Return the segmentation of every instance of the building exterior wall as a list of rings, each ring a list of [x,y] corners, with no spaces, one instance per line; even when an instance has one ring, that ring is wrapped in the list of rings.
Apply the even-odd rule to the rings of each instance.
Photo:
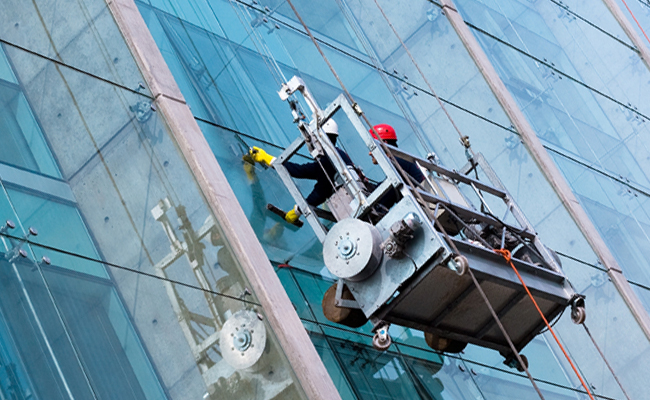
[[[276,94],[282,83],[300,74],[323,107],[343,90],[286,2],[275,0],[214,0],[73,1],[29,2],[8,1],[0,18],[0,139],[0,220],[12,219],[18,227],[1,232],[3,289],[0,296],[0,362],[9,367],[0,376],[0,391],[8,398],[112,398],[333,398],[518,399],[538,397],[525,375],[503,365],[499,353],[471,345],[460,355],[431,351],[421,332],[392,325],[393,346],[384,354],[372,349],[369,325],[353,330],[325,320],[319,302],[334,280],[323,265],[320,244],[308,227],[296,229],[266,211],[267,202],[288,209],[293,203],[274,170],[245,165],[241,157],[254,144],[276,156],[298,136],[289,108]],[[576,291],[586,295],[588,329],[613,368],[612,374],[582,327],[572,324],[567,312],[554,327],[597,399],[626,399],[615,376],[631,399],[644,398],[650,343],[638,321],[647,320],[650,300],[648,137],[650,70],[641,57],[649,44],[626,5],[642,25],[650,16],[648,1],[461,0],[449,1],[291,0],[340,77],[372,123],[389,123],[397,129],[400,148],[422,156],[434,151],[448,168],[460,168],[467,160],[458,135],[400,41],[404,42],[461,132],[470,136],[473,150],[483,153],[544,241],[557,252]],[[576,377],[547,331],[524,348],[533,377],[547,399],[587,398]],[[214,342],[226,320],[260,314],[266,350],[254,367],[238,370],[223,360],[224,343]],[[372,164],[346,121],[339,120],[341,145],[374,180]],[[168,198],[170,227],[180,242],[174,245],[155,211]],[[605,247],[598,246],[574,220],[576,210],[586,216]],[[623,283],[613,284],[600,258],[612,253]],[[40,235],[28,238],[26,259],[13,250],[31,225]],[[553,163],[562,185],[554,185],[537,152]],[[486,57],[480,61],[457,30],[460,25]],[[507,89],[507,102],[490,79]],[[312,184],[299,183],[305,194]],[[213,344],[198,351],[201,342]]]
[[[0,58],[2,67],[2,172],[1,217],[16,224],[3,230],[2,359],[2,398],[77,399],[250,398],[304,398],[322,386],[331,392],[322,398],[339,398],[327,376],[322,374],[304,391],[272,327],[283,306],[292,312],[282,322],[298,325],[293,334],[282,337],[310,343],[266,257],[254,274],[245,275],[241,265],[255,259],[253,245],[247,246],[248,258],[238,257],[247,241],[238,239],[224,214],[239,210],[227,186],[207,189],[201,182],[207,178],[214,184],[223,175],[203,158],[203,172],[193,169],[196,159],[182,153],[193,144],[190,127],[185,126],[178,141],[183,112],[190,114],[174,81],[161,79],[165,65],[155,66],[157,80],[142,68],[114,17],[115,4],[102,1],[10,2],[3,4]],[[280,288],[270,313],[265,311],[273,279],[267,279],[265,293],[258,295],[259,279],[267,270]],[[316,351],[310,347],[316,361],[302,376],[319,371]],[[310,361],[309,351],[298,353],[291,358]],[[31,226],[39,232],[20,242]]]

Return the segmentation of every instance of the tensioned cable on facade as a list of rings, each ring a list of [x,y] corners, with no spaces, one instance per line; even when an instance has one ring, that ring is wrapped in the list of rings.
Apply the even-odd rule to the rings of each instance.
[[[637,49],[632,45],[617,37],[594,23],[583,17],[577,13],[569,9],[568,5],[563,4],[561,0],[548,0],[552,3],[563,9],[565,12],[582,21],[588,25],[604,34],[628,48],[638,53],[638,49]]]
[[[57,65],[97,80],[114,86],[124,90],[141,96],[153,101],[155,99],[151,94],[142,92],[144,84],[134,89],[95,74],[65,63],[59,59],[48,56],[22,46],[2,38],[0,38],[0,43],[4,44],[29,54],[50,62]]]
[[[235,300],[254,306],[261,307],[261,304],[239,297],[222,293],[212,290],[207,289],[177,280],[166,277],[162,277],[155,274],[149,273],[132,268],[106,261],[98,260],[94,258],[62,249],[28,240],[23,240],[23,238],[3,233],[1,236],[20,241],[30,245],[65,255],[104,265],[118,269],[135,273],[144,276],[152,278],[193,289],[214,295]],[[38,264],[36,261],[32,260],[31,261]]]
[[[510,337],[501,322],[490,302],[470,268],[467,268],[473,282],[487,306],[492,316],[495,320],[520,365],[524,370],[540,398],[544,400],[544,397],[538,387]],[[290,0],[287,1],[294,13],[324,60],[335,77],[345,94],[353,105],[357,104],[344,84],[334,68],[325,55],[308,27],[302,19],[299,13]],[[417,199],[424,203],[424,201],[419,193],[415,188],[413,182],[398,163],[394,159],[393,155],[382,141],[377,141],[392,161],[399,172],[406,180],[408,184],[412,189]],[[443,227],[437,219],[435,215],[431,215],[430,209],[425,208],[425,212],[441,231],[444,235],[446,240],[457,254],[461,254]],[[360,115],[373,132],[378,136],[370,122],[362,111]],[[461,137],[461,143],[463,143],[463,137],[459,130],[458,131]]]
[[[599,347],[596,342],[586,324],[583,322],[583,326],[586,332],[593,344],[596,349],[600,355],[613,376],[621,390],[627,399],[631,400],[624,388],[617,375],[611,366],[604,354]]]
[[[468,154],[474,155],[469,144],[468,138],[464,136],[449,113],[447,111],[443,104],[417,62],[378,2],[374,0],[377,7],[404,49],[429,88],[437,100],[440,106],[458,134],[460,138],[461,144],[465,147]],[[467,268],[468,272],[473,282],[506,340],[519,364],[525,372],[538,395],[543,400],[544,397],[528,369],[519,352],[514,345],[510,337],[482,288],[470,268]],[[460,254],[455,244],[451,239],[442,225],[434,215],[432,219],[444,235],[446,240],[450,245],[456,254]]]
[[[399,76],[384,69],[382,66],[374,65],[347,50],[333,45],[321,39],[316,38],[317,41],[325,46],[346,56],[360,63],[376,69],[386,75],[392,76],[394,78],[414,90],[429,94],[425,89],[410,82]],[[449,106],[464,112],[487,123],[517,134],[510,126],[505,126],[458,104],[452,102],[443,98],[440,99]],[[305,33],[290,24],[275,17],[267,13],[267,17],[282,26],[301,34]],[[240,0],[232,0],[239,4],[239,5],[248,7],[261,13],[262,11]]]
[[[469,362],[478,366],[490,369],[495,369],[518,377],[522,376],[510,371],[500,369],[490,365],[481,363],[476,361],[466,360],[460,356],[435,350],[430,348],[424,348],[404,342],[396,342],[397,346],[439,354],[443,354],[449,358]],[[324,323],[316,319],[313,313],[311,304],[308,305],[312,319],[300,316],[301,320],[318,326],[339,331],[346,334],[353,334],[367,338],[372,338],[372,335],[335,324]],[[292,280],[305,300],[307,296],[300,286],[294,272],[296,270],[303,274],[310,276],[315,274],[309,272],[285,263],[276,263],[276,268],[285,269],[289,269],[288,274],[291,276]],[[581,393],[583,392],[573,387],[564,386],[554,382],[537,378],[538,381],[544,384]],[[600,395],[595,395],[598,399],[615,400],[613,398]],[[336,283],[334,281],[330,283]],[[397,349],[399,354],[399,349]]]
[[[414,65],[432,94],[436,99],[447,118],[450,122],[455,130],[458,134],[461,142],[467,150],[473,154],[473,152],[469,146],[468,137],[462,134],[462,133],[449,113],[441,100],[413,56],[409,49],[406,45],[386,14],[383,9],[379,4],[377,0],[373,0],[379,10],[389,26]]]
[[[627,104],[623,103],[595,88],[559,69],[550,63],[531,54],[498,37],[470,22],[463,20],[466,25],[472,29],[509,48],[529,58],[535,62],[540,64],[565,78],[566,78],[574,82],[588,90],[593,92],[599,95],[621,107],[641,117],[645,120],[650,120],[650,117],[645,115],[636,109]]]
[[[506,260],[514,270],[533,303],[539,312],[543,320],[573,369],[590,398],[593,400],[594,398],[578,370],[560,342],[534,298],[512,262],[510,260],[510,253],[506,250],[495,250],[503,255]],[[416,61],[392,24],[380,5],[377,0],[373,0],[395,35],[401,44],[429,88],[438,100],[441,106],[457,131],[461,138],[461,143],[463,140],[463,136],[456,126],[451,117],[446,111],[442,103],[438,97]],[[618,383],[621,384],[602,353],[601,355]],[[599,352],[600,350],[593,339],[594,344]],[[535,385],[539,395],[541,394]],[[487,296],[484,301],[488,302]],[[471,274],[471,269],[468,270]],[[472,273],[473,280],[475,279]],[[478,283],[476,282],[478,288]]]
[[[595,400],[585,381],[577,369],[551,326],[527,286],[517,269],[511,260],[511,255],[510,250],[504,249],[493,250],[503,256],[506,261],[513,269],[525,290],[545,324],[555,340],[583,386],[591,399]]]
[[[487,306],[500,329],[517,360],[525,372],[540,398],[544,400],[544,396],[537,386],[534,379],[520,355],[504,327],[486,295],[471,269],[467,269],[477,289]],[[348,98],[352,104],[356,104],[351,95],[318,44],[318,43],[296,9],[291,2],[291,0],[287,0],[293,11],[330,69],[336,78]],[[394,159],[391,153],[381,140],[379,143],[397,168],[401,175],[405,177],[407,182],[420,202],[425,202],[417,190],[416,191],[412,181],[402,168]],[[431,214],[427,207],[425,212],[436,224],[444,235],[446,240],[450,245],[456,254],[461,254],[447,233],[435,216]],[[374,133],[374,128],[368,119],[362,112],[361,116]]]

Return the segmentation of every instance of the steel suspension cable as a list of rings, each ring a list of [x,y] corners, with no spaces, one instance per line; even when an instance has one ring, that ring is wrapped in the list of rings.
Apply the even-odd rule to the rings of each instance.
[[[409,57],[426,84],[430,91],[436,99],[439,105],[454,128],[465,148],[473,154],[473,151],[466,144],[467,136],[463,135],[444,105],[444,104],[426,77],[419,65],[391,22],[381,6],[379,4],[377,0],[373,0],[379,10],[403,48]]]
[[[458,128],[453,119],[448,113],[441,100],[434,90],[408,48],[400,36],[380,5],[377,0],[373,0],[384,18],[418,71],[429,88],[439,103],[441,107],[461,138],[461,142],[463,142],[464,137]],[[510,264],[517,274],[522,284],[542,317],[548,328],[564,353],[579,379],[592,400],[594,398],[585,383],[565,351],[551,327],[535,301],[523,280],[509,258],[509,251],[506,259]],[[596,348],[603,358],[608,367],[614,376],[624,394],[628,397],[614,372],[590,334],[586,326],[584,326]],[[637,24],[644,34],[647,40],[650,42],[645,32],[636,19],[634,15],[627,5],[625,0],[621,0],[625,5]],[[487,302],[487,296],[483,298]],[[474,281],[475,279],[472,273],[471,274]],[[481,290],[483,296],[484,294]]]
[[[631,400],[629,396],[625,390],[622,384],[618,378],[616,374],[598,345],[597,344],[586,324],[583,322],[583,326],[587,334],[591,340],[594,346],[602,358],[608,368],[612,374],[617,383],[627,400]]]
[[[585,389],[591,400],[595,400],[585,381],[579,372],[558,338],[532,294],[512,261],[510,251],[506,249],[494,249],[495,252],[503,256],[506,261],[513,269],[525,290],[549,330],[578,378]]]
[[[532,385],[536,391],[541,400],[546,400],[541,392],[527,366],[506,330],[484,291],[471,269],[468,266],[467,270],[474,284],[498,326],[520,366],[524,370]],[[445,239],[453,250],[455,254],[460,254],[459,250],[437,218],[432,219],[437,227],[444,234]],[[487,244],[483,239],[480,240]]]
[[[506,340],[520,366],[525,372],[534,388],[541,399],[544,400],[544,397],[537,385],[526,364],[519,353],[489,300],[472,271],[470,267],[467,270],[473,282]],[[419,65],[385,13],[382,7],[378,4],[377,0],[374,1],[382,15],[399,41],[428,87],[438,102],[441,108],[458,134],[461,141],[465,148],[474,155],[470,147],[466,145],[466,136],[464,136],[447,110],[442,101],[419,66]],[[434,215],[432,219],[443,234],[445,238],[456,254],[461,254],[449,236],[444,228]],[[416,197],[422,200],[418,192],[414,190]],[[408,176],[401,171],[409,181]],[[426,211],[430,210],[425,207]]]
[[[524,370],[540,398],[546,400],[534,380],[522,358],[504,327],[486,295],[470,268],[468,270],[474,284],[481,295],[492,316],[495,320],[517,360],[519,364]],[[357,109],[357,104],[334,68],[322,50],[320,46],[308,27],[293,4],[291,0],[286,0],[296,16],[341,87],[349,101],[353,104],[353,108]],[[415,187],[409,176],[396,161],[390,150],[380,139],[378,143],[391,160],[399,172],[405,179],[411,188],[415,196],[422,204],[426,204],[424,200]],[[427,207],[423,207],[424,211],[439,228],[444,235],[446,240],[452,248],[455,254],[461,254],[441,224]],[[361,112],[360,115],[371,130],[379,137],[374,128],[364,113]],[[459,134],[462,142],[464,138],[450,116],[445,110],[445,112]],[[441,105],[442,101],[436,96]]]

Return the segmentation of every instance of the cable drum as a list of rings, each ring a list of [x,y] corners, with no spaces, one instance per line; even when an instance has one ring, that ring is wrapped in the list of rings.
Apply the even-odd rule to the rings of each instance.
[[[361,281],[372,275],[380,264],[383,253],[380,246],[382,239],[379,230],[374,226],[363,221],[351,218],[347,218],[339,222],[329,231],[323,244],[323,256],[326,267],[335,276],[352,281]]]

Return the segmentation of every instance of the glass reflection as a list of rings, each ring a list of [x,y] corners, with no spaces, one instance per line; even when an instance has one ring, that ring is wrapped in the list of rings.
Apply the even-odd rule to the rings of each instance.
[[[37,1],[26,3],[19,0],[8,0],[3,4],[4,12],[0,16],[0,25],[12,28],[3,30],[2,39],[5,44],[27,49],[39,55],[38,61],[20,73],[29,75],[28,79],[19,79],[24,83],[31,81],[39,72],[46,59],[58,61],[100,78],[134,90],[139,90],[148,93],[148,88],[139,88],[139,83],[143,81],[142,76],[108,7],[104,0],[91,0],[80,3],[74,2],[53,2]]]
[[[26,97],[66,181],[56,181],[69,189],[69,199],[49,194],[45,188],[34,193],[16,181],[1,194],[2,215],[16,209],[14,219],[20,228],[36,227],[41,234],[31,240],[38,259],[45,254],[57,268],[45,269],[44,293],[65,322],[58,335],[68,335],[79,360],[82,375],[62,372],[64,378],[106,394],[105,398],[218,398],[267,399],[282,393],[292,400],[305,397],[258,304],[250,305],[256,299],[213,216],[169,130],[143,89],[133,91],[10,45],[5,48]],[[94,335],[103,340],[94,359],[89,359]],[[257,353],[250,365],[238,363],[239,354]],[[235,334],[240,324],[250,324],[251,343],[246,333]],[[109,385],[109,377],[123,376],[122,385]],[[110,368],[122,368],[126,371],[112,374]]]
[[[2,134],[2,146],[0,146],[0,161],[9,164],[33,171],[56,177],[61,177],[58,168],[48,148],[40,128],[25,97],[17,83],[1,46],[0,47],[0,71],[5,70],[0,77],[0,130]]]

